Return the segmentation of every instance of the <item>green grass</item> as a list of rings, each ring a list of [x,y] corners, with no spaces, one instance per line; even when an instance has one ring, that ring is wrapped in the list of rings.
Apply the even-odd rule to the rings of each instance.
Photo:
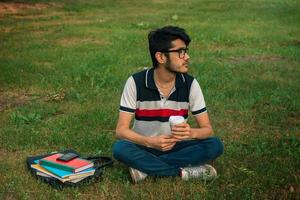
[[[200,0],[176,1],[167,0],[141,1],[52,1],[32,1],[21,4],[7,4],[15,10],[8,9],[0,11],[0,186],[0,199],[260,199],[295,199],[300,197],[300,162],[299,158],[300,92],[300,37],[300,5],[298,1],[291,0],[245,1],[208,1]],[[25,160],[27,156],[65,149],[72,148],[86,155],[99,153],[111,156],[111,147],[115,140],[114,131],[117,120],[120,95],[127,77],[151,64],[148,51],[147,34],[150,30],[169,24],[184,27],[193,39],[190,46],[191,66],[190,73],[198,79],[202,87],[215,133],[224,142],[225,152],[215,163],[219,176],[214,182],[205,182],[198,180],[184,182],[177,178],[149,178],[143,183],[136,185],[131,184],[127,168],[116,161],[114,167],[105,170],[103,181],[90,184],[81,188],[69,188],[63,191],[57,191],[36,180],[26,169]],[[0,2],[0,8],[5,7]]]

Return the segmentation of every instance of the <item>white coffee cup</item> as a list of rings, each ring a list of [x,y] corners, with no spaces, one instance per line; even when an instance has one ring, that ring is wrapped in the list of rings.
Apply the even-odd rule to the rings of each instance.
[[[183,116],[170,116],[169,121],[171,127],[177,124],[181,124],[181,123],[185,122],[185,120]]]

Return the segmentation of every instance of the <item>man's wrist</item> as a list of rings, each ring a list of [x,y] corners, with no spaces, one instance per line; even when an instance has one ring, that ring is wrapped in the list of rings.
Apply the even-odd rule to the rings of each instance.
[[[197,133],[192,127],[190,130],[191,139],[197,139]]]
[[[144,146],[149,147],[151,147],[150,142],[150,137],[145,137],[144,140]]]

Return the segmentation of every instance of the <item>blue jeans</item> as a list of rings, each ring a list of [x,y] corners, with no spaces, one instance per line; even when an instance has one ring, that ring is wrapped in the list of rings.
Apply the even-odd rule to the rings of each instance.
[[[223,153],[223,144],[218,138],[214,137],[209,138],[200,140],[193,140],[177,142],[175,146],[171,150],[167,151],[161,151],[156,149],[150,148],[136,144],[126,140],[119,140],[114,144],[113,149],[113,155],[115,159],[123,163],[128,166],[139,170],[149,175],[156,176],[177,176],[180,172],[180,168],[188,166],[195,166],[204,164],[210,161],[215,159]]]

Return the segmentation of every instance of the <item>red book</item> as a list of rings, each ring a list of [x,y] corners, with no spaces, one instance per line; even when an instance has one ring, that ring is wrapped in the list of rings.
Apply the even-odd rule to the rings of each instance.
[[[46,166],[55,167],[55,168],[76,173],[86,169],[90,168],[94,166],[94,163],[90,161],[80,158],[76,158],[67,162],[58,160],[56,159],[64,154],[57,153],[39,160],[39,164],[43,166],[43,165]]]

